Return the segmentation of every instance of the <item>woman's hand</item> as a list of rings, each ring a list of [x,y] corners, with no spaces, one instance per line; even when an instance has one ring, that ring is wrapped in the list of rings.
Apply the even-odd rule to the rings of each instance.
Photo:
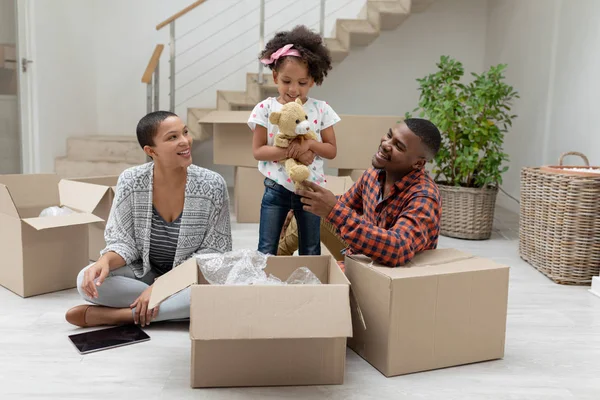
[[[308,150],[308,151],[300,155],[297,159],[298,161],[304,165],[309,166],[313,163],[316,156],[314,152],[310,150]]]
[[[309,139],[304,139],[302,140],[298,139],[294,139],[294,141],[289,145],[287,153],[288,158],[297,159],[301,154],[305,153],[310,150],[310,144],[315,140]]]
[[[100,259],[94,264],[85,271],[83,280],[81,288],[84,292],[89,298],[98,298],[97,286],[100,286],[108,275],[110,271],[109,264],[105,259]]]
[[[158,315],[159,308],[158,306],[153,309],[148,309],[148,306],[151,295],[152,290],[153,286],[149,286],[130,306],[131,309],[135,308],[134,319],[135,324],[140,323],[141,326],[150,325],[151,320],[155,319]]]

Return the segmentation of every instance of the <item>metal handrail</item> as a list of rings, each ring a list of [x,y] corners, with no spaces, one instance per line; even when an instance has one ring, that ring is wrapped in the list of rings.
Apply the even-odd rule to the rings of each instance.
[[[176,105],[176,92],[237,56],[242,52],[256,46],[256,42],[198,75],[185,83],[176,87],[175,82],[177,75],[219,50],[218,48],[193,61],[176,72],[176,61],[177,57],[187,53],[201,44],[233,25],[229,24],[216,32],[187,48],[178,54],[176,52],[177,39],[184,37],[204,25],[204,22],[189,30],[180,36],[176,38],[175,21],[180,18],[206,1],[207,0],[199,0],[157,25],[158,31],[169,24],[169,68],[170,72],[169,81],[169,110],[174,112],[176,107],[199,95],[227,78],[257,61],[255,57],[234,71],[181,102]],[[258,26],[259,30],[258,46],[260,51],[264,50],[265,40],[265,21],[278,14],[290,5],[288,4],[266,19],[266,4],[274,0],[260,0],[259,22],[239,35],[229,40],[226,45],[246,34]],[[326,0],[319,0],[319,15],[318,28],[320,35],[324,38],[325,22],[327,17],[339,11],[356,0],[350,0],[340,7],[326,15]],[[156,109],[158,105],[158,62],[152,76],[154,81],[151,92],[154,96],[154,104],[149,106],[148,109]],[[258,70],[259,70],[257,82],[261,85],[265,83],[263,64],[259,62]],[[216,16],[223,14],[244,0],[240,0],[219,12]],[[274,33],[284,28],[299,17],[295,17],[270,33]],[[149,84],[148,98],[151,99],[150,82],[143,82]],[[246,17],[242,16],[238,21]],[[311,27],[317,25],[312,23]]]
[[[158,44],[155,48],[143,75],[141,81],[147,85],[147,113],[159,110],[159,75],[160,57],[164,48],[164,44]]]

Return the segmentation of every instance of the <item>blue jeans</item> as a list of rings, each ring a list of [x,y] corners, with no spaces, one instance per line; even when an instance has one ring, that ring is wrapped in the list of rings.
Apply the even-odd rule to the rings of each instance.
[[[259,232],[259,241],[258,250],[264,254],[277,255],[279,241],[282,228],[289,210],[293,210],[297,223],[298,229],[299,255],[320,255],[321,251],[320,242],[320,217],[302,209],[303,205],[300,199],[302,198],[267,177],[264,181],[265,189],[261,205],[261,210]]]

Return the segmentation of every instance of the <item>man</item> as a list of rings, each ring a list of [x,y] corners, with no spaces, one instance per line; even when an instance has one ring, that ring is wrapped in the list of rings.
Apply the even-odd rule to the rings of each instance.
[[[440,148],[441,136],[435,125],[424,119],[411,118],[394,126],[383,136],[379,147],[372,160],[373,168],[368,169],[350,189],[338,199],[332,192],[306,181],[312,191],[304,190],[298,191],[306,210],[320,216],[337,228],[339,234],[348,246],[345,254],[362,254],[383,265],[394,267],[405,265],[419,252],[437,247],[441,209],[441,200],[438,188],[425,169],[426,162],[433,159]]]

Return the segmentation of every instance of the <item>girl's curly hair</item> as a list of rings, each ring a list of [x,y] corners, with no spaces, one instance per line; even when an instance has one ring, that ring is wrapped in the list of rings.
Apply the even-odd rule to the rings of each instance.
[[[287,44],[293,44],[293,48],[299,51],[301,58],[308,68],[308,73],[314,80],[317,85],[321,85],[329,70],[332,70],[330,52],[324,44],[321,36],[313,32],[303,25],[299,25],[290,31],[280,32],[275,35],[266,45],[264,49],[259,56],[259,60],[264,58],[268,58],[275,52]],[[281,66],[287,57],[282,57],[272,64],[267,65],[272,70],[277,71]]]

